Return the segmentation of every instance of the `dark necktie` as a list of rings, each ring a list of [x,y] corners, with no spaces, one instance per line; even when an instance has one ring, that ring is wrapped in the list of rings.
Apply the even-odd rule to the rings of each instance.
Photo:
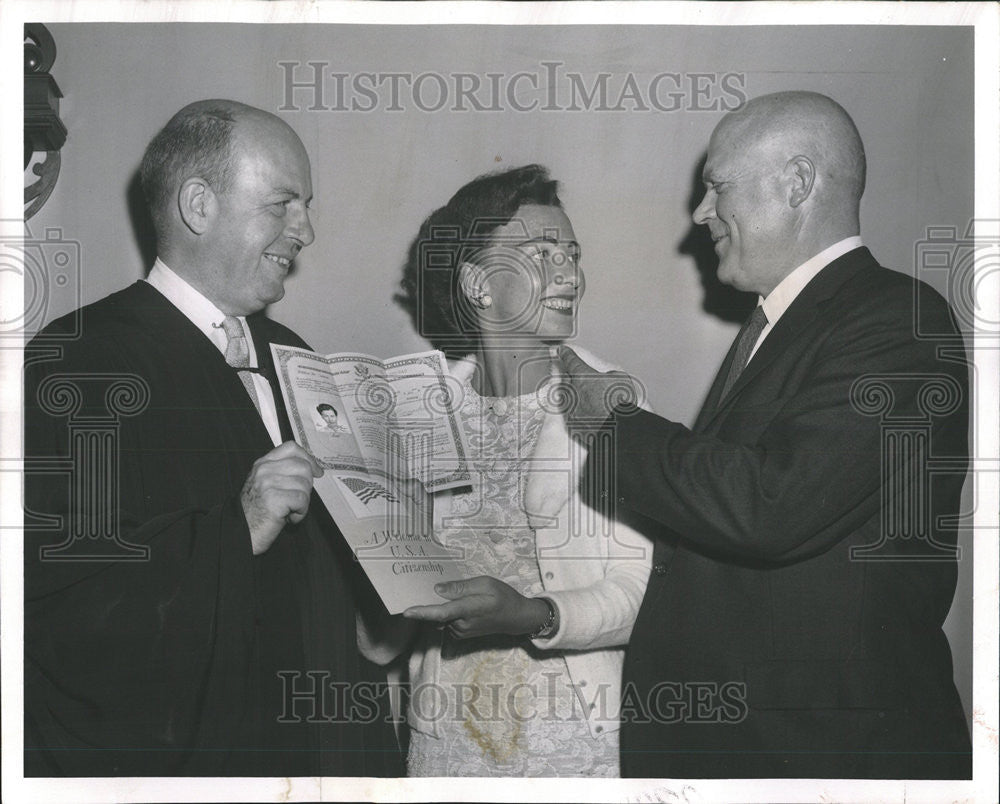
[[[255,406],[260,413],[260,404],[251,372],[239,370],[249,368],[249,350],[243,326],[237,317],[226,316],[221,324],[227,338],[227,348],[225,354],[225,359],[228,365],[238,370],[238,374]]]
[[[720,403],[725,399],[730,390],[744,370],[749,360],[759,336],[768,322],[762,306],[757,306],[750,317],[743,326],[738,336],[736,352],[727,377],[722,393],[719,398]]]

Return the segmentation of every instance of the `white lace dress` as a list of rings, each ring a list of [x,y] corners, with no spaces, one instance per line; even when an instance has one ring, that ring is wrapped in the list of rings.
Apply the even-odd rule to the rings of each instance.
[[[410,705],[433,706],[439,737],[414,730],[411,735],[407,769],[410,776],[617,776],[619,772],[618,731],[592,736],[561,652],[537,650],[526,637],[492,636],[456,641],[447,631],[431,630],[431,639],[442,639],[440,670],[433,694],[424,694]],[[446,544],[463,547],[475,573],[496,577],[524,594],[540,586],[533,531],[528,526],[522,503],[523,479],[545,415],[535,393],[501,400],[478,396],[467,382],[461,417],[482,483],[479,490],[456,494],[451,513],[462,521],[438,533]],[[417,690],[435,679],[410,678],[411,689]]]

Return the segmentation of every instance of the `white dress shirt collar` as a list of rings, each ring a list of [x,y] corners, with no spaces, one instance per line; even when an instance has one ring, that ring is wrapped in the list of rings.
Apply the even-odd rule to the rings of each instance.
[[[824,268],[832,262],[850,251],[862,246],[861,236],[853,236],[844,239],[830,246],[811,258],[787,275],[772,291],[767,297],[761,297],[758,303],[763,309],[767,319],[767,323],[761,332],[750,355],[751,360],[776,323],[810,281]]]
[[[157,258],[146,280],[183,314],[225,355],[229,340],[221,326],[226,315],[213,303],[164,263],[161,259]],[[273,393],[267,380],[257,372],[250,376],[258,397],[260,415],[275,447],[281,443],[280,427]],[[249,365],[255,368],[259,366],[253,340],[245,318],[239,315],[238,319],[243,327],[248,349]]]
[[[225,315],[217,306],[157,257],[146,281],[159,291],[176,307],[224,354],[227,347],[227,339],[221,327]],[[257,367],[256,355],[245,317],[240,316],[239,319],[246,335],[251,366]]]
[[[862,246],[861,236],[853,236],[844,239],[830,246],[811,258],[787,275],[772,291],[767,297],[762,297],[759,302],[763,309],[770,327],[776,323],[805,287],[822,269],[838,258],[851,251]]]

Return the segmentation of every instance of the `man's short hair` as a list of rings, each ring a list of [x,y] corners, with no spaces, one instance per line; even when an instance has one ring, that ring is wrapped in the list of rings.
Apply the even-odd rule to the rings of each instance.
[[[338,415],[337,410],[331,405],[327,403],[321,403],[316,407],[317,412],[321,415],[327,410],[332,411],[334,415]]]
[[[143,157],[140,169],[142,187],[158,236],[162,238],[166,212],[183,182],[195,176],[203,178],[218,192],[226,192],[231,181],[234,167],[233,148],[233,134],[236,118],[232,104],[215,101],[202,101],[187,106],[174,115],[149,144]]]

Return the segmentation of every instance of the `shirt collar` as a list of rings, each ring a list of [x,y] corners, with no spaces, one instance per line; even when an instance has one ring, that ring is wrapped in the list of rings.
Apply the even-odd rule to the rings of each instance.
[[[165,264],[158,256],[146,280],[161,293],[213,342],[218,341],[218,330],[225,316],[211,301]],[[241,322],[246,330],[245,317],[239,317]]]
[[[769,325],[773,326],[793,302],[805,287],[822,269],[841,256],[863,245],[860,236],[852,236],[835,243],[814,256],[787,275],[772,291],[767,297],[762,297],[759,302],[763,309]]]

